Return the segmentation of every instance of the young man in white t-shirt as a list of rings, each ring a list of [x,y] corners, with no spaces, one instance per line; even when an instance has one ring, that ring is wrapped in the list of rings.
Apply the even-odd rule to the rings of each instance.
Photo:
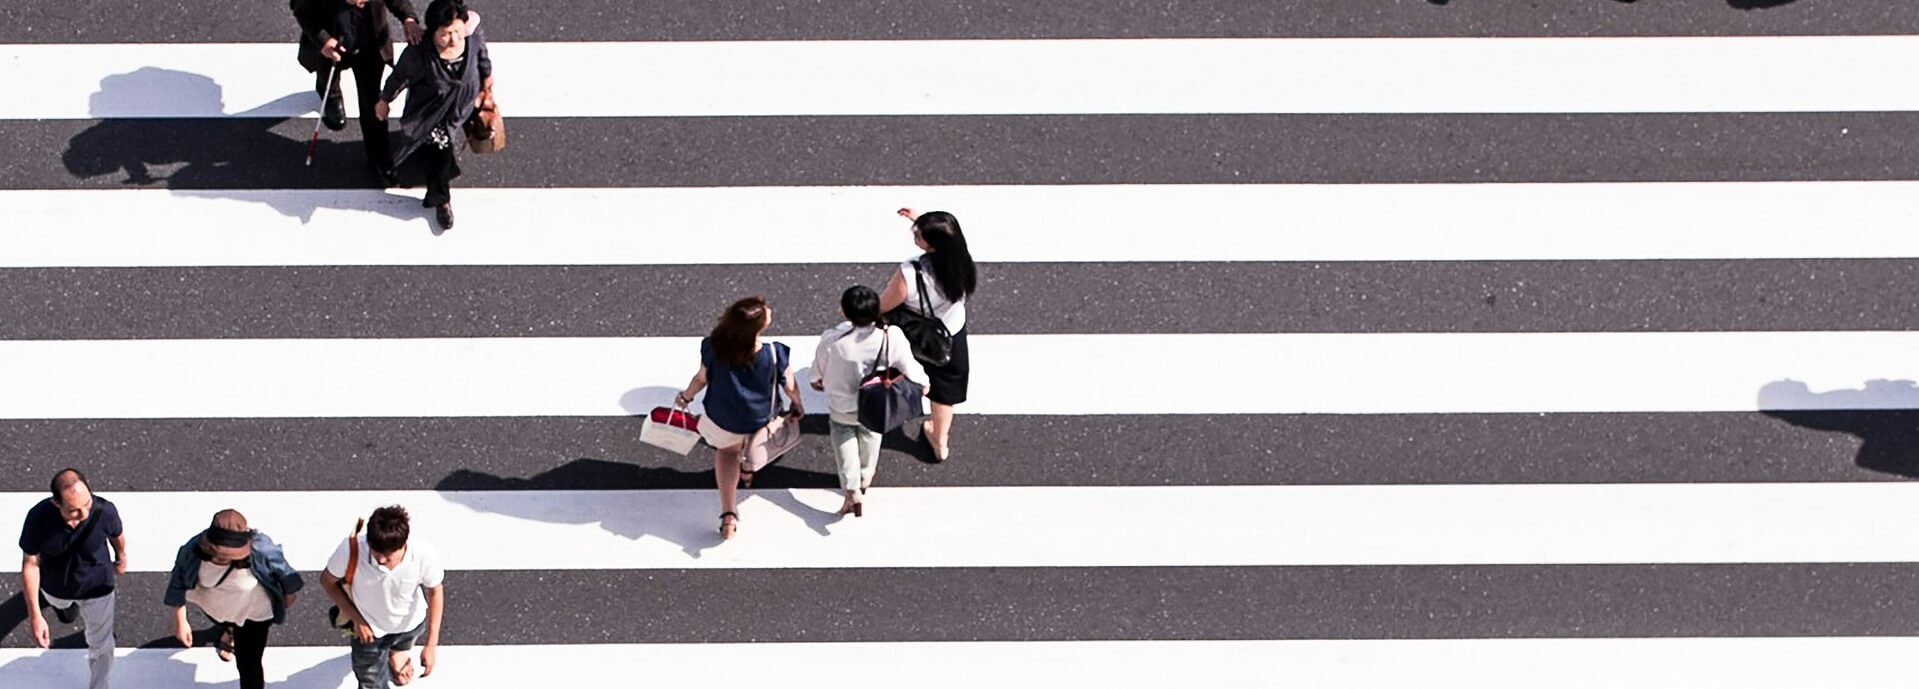
[[[410,539],[410,520],[403,507],[391,506],[376,509],[367,521],[365,534],[342,542],[321,574],[322,588],[352,624],[351,661],[360,689],[387,689],[390,683],[406,686],[416,675],[408,653],[421,642],[418,677],[430,675],[435,666],[444,602],[444,571],[436,553],[425,543]],[[350,586],[345,584],[355,549],[358,555]]]

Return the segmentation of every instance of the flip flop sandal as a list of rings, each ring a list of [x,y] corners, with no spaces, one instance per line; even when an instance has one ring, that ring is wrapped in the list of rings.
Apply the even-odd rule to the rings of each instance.
[[[215,638],[214,647],[219,657],[222,662],[232,662],[235,652],[234,629],[232,625],[222,624],[220,634]]]
[[[396,686],[405,686],[415,679],[414,665],[410,655],[408,656],[389,656],[389,672],[392,682]],[[391,662],[391,658],[398,658],[402,661],[396,666]]]

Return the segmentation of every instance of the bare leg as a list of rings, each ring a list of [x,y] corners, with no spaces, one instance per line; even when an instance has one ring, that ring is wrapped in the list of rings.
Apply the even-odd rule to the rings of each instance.
[[[949,453],[949,442],[954,410],[953,406],[939,403],[931,403],[931,409],[932,413],[930,419],[923,424],[923,431],[927,434],[930,445],[934,448],[936,456],[943,461]]]
[[[714,452],[714,465],[717,486],[720,496],[722,512],[735,512],[737,490],[741,468],[740,457],[740,448],[736,446],[732,448],[718,449]]]
[[[726,449],[716,449],[714,453],[714,466],[717,486],[722,504],[722,511],[720,531],[723,538],[731,538],[736,531],[738,519],[736,502],[738,481],[740,476],[740,446]]]

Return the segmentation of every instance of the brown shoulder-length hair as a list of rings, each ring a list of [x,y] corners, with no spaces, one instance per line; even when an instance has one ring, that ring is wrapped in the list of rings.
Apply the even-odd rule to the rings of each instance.
[[[750,366],[754,360],[756,339],[767,324],[768,302],[761,297],[756,295],[735,301],[721,315],[709,338],[716,359],[734,366]]]

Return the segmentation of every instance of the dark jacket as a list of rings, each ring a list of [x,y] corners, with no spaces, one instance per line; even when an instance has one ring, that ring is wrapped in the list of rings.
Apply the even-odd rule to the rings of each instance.
[[[451,76],[440,66],[436,48],[430,39],[407,46],[385,83],[380,97],[390,103],[403,90],[407,92],[406,107],[394,145],[393,160],[397,166],[422,145],[430,145],[430,131],[436,127],[445,127],[457,146],[462,140],[461,126],[477,107],[475,103],[485,79],[491,76],[491,64],[482,30],[477,30],[466,39],[466,63],[458,79]]]
[[[256,532],[253,538],[249,569],[268,596],[273,613],[272,624],[285,622],[285,596],[300,592],[304,585],[301,575],[288,564],[280,547],[264,534]],[[201,561],[196,552],[202,534],[196,533],[189,541],[179,548],[163,600],[165,606],[176,607],[186,605],[186,593],[198,585]]]
[[[331,63],[320,52],[320,47],[330,38],[338,38],[344,30],[340,25],[350,5],[344,0],[290,0],[290,6],[301,29],[298,60],[311,73],[325,68]],[[377,48],[382,62],[391,64],[393,59],[391,24],[409,19],[420,20],[409,0],[368,0],[367,7],[371,17],[367,36],[358,38],[361,45],[348,47],[357,50],[367,50],[369,44]]]

